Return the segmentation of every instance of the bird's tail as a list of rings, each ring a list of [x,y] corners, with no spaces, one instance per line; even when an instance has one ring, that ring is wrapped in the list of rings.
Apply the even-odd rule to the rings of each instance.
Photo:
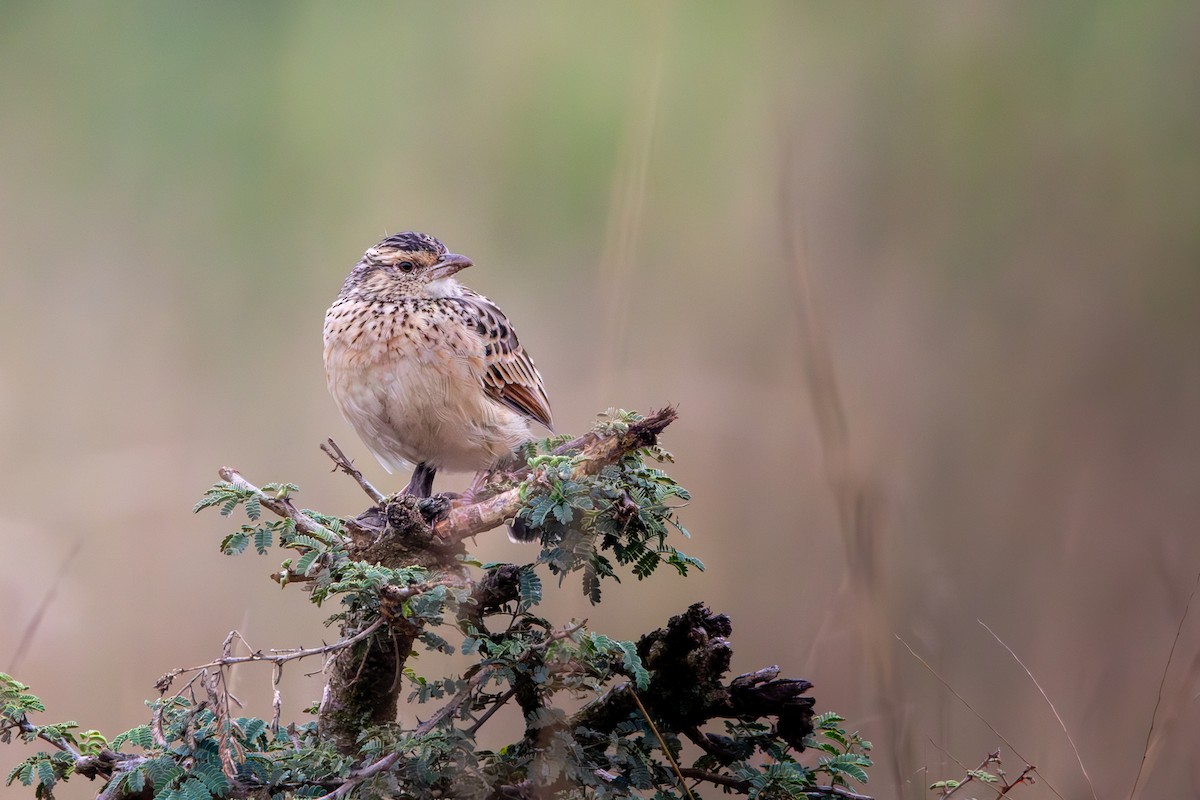
[[[515,517],[507,527],[509,539],[514,542],[525,543],[540,541],[540,530],[529,526],[527,522],[519,517]]]

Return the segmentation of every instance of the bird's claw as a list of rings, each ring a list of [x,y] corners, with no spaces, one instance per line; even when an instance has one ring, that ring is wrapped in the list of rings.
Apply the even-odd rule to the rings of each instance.
[[[427,523],[431,524],[447,514],[451,506],[451,501],[458,496],[453,493],[439,493],[429,497],[423,498],[417,502],[417,509]]]

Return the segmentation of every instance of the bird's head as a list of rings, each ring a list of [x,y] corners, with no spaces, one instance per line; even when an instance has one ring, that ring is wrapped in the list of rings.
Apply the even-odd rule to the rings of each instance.
[[[449,279],[462,269],[472,266],[471,260],[462,255],[451,253],[441,241],[429,235],[413,232],[405,232],[389,236],[367,250],[347,281],[347,289],[352,283],[358,290],[371,294],[415,296],[443,296],[454,293],[458,283]]]

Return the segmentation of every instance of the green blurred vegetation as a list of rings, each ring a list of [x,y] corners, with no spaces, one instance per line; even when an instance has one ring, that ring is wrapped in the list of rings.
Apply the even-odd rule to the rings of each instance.
[[[8,0],[0,6],[0,440],[0,548],[52,564],[85,543],[58,582],[55,569],[0,577],[0,667],[33,684],[54,710],[111,732],[132,726],[150,683],[170,667],[206,661],[232,626],[263,648],[315,643],[325,632],[270,589],[266,563],[181,560],[208,531],[186,511],[223,462],[260,481],[295,479],[313,507],[357,512],[357,489],[328,472],[315,444],[331,434],[374,469],[325,394],[320,362],[320,316],[358,255],[386,231],[425,229],[478,263],[463,279],[505,307],[545,376],[561,430],[583,430],[602,409],[679,403],[682,419],[665,441],[696,500],[682,513],[709,571],[688,588],[628,586],[595,623],[621,636],[657,624],[700,596],[731,616],[745,664],[773,661],[814,681],[819,702],[863,723],[877,747],[876,793],[918,798],[922,782],[979,763],[999,742],[890,637],[898,632],[1067,796],[1091,794],[1038,690],[975,621],[983,618],[1023,657],[1065,718],[1101,796],[1125,796],[1134,779],[1165,658],[1200,558],[1200,44],[1200,6],[1176,2],[886,4],[728,3],[50,3]],[[852,585],[805,385],[792,270],[781,233],[782,198],[790,198],[845,401],[854,468],[880,487],[886,505],[867,545],[879,566],[877,586]],[[1191,619],[1179,643],[1143,784],[1146,797],[1196,794],[1200,633]],[[58,588],[20,665],[5,663],[51,586]],[[147,591],[160,600],[149,619],[128,620],[126,608]],[[588,614],[574,596],[547,599],[565,617]],[[294,708],[312,700],[312,682],[285,687]],[[1043,783],[1020,796],[1051,796]]]

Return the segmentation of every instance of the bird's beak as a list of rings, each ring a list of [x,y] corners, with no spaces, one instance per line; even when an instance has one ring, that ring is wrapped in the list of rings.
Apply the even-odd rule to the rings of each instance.
[[[465,256],[452,253],[447,253],[435,264],[431,267],[428,273],[431,280],[437,280],[449,277],[461,270],[473,265],[473,262]]]

